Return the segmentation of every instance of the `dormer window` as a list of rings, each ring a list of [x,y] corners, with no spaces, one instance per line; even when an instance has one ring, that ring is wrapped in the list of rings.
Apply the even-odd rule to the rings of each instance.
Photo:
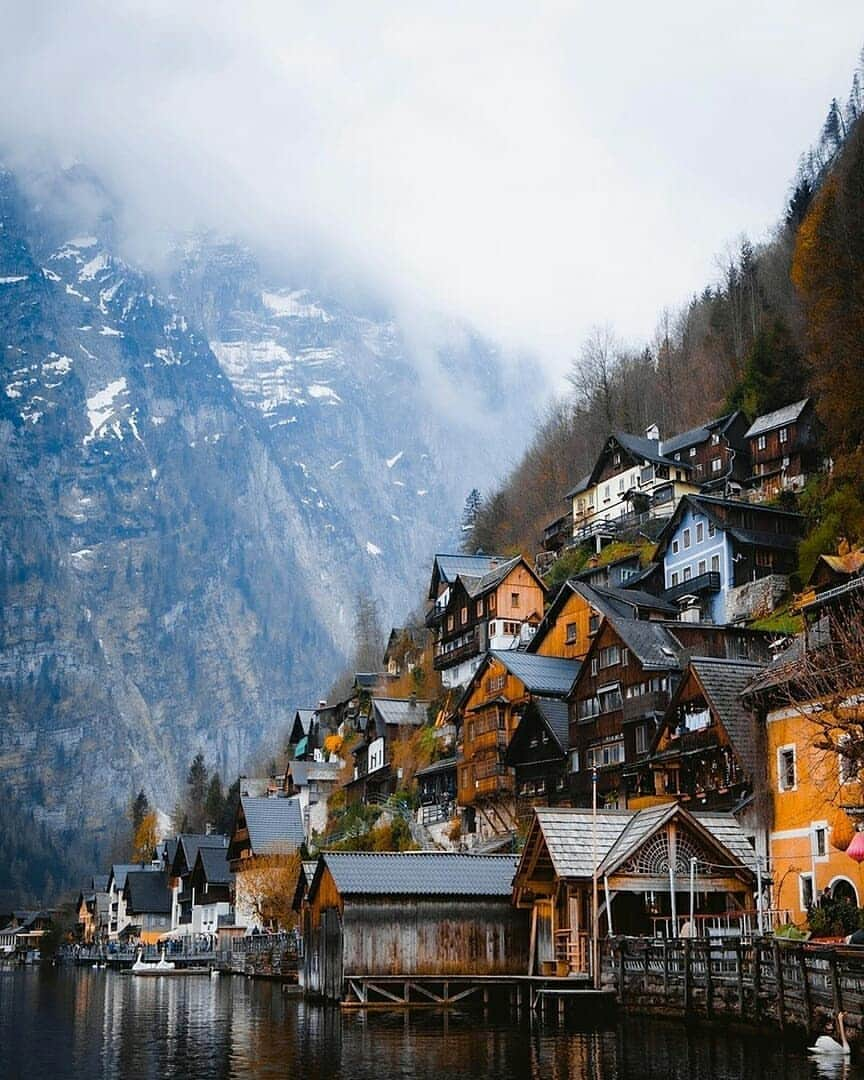
[[[617,467],[621,465],[621,454],[617,451],[613,456],[613,465]]]
[[[713,433],[711,437],[711,446],[718,446],[720,443],[720,437],[718,433]]]

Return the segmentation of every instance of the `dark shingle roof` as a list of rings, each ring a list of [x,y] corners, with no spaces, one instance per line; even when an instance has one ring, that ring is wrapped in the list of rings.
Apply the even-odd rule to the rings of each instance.
[[[432,582],[437,576],[440,582],[452,584],[458,576],[481,577],[486,574],[499,564],[508,561],[505,556],[480,554],[471,555],[461,554],[436,554],[434,558]],[[430,599],[435,599],[430,587]]]
[[[257,854],[270,854],[292,852],[306,841],[299,798],[241,796],[241,805],[248,829],[252,853]]]
[[[546,656],[514,650],[491,651],[489,655],[499,661],[510,673],[521,681],[529,692],[554,696],[567,694],[579,674],[580,666],[579,661]]]
[[[656,622],[630,619],[612,618],[611,622],[622,641],[646,669],[667,670],[680,667],[679,657],[681,652],[681,647],[668,630]]]
[[[478,855],[444,852],[368,853],[342,853],[324,852],[321,857],[317,878],[321,871],[321,864],[326,864],[335,881],[337,889],[343,896],[354,895],[501,896],[510,896],[517,858],[509,855]]]
[[[695,657],[691,661],[691,665],[715,713],[725,729],[744,771],[752,778],[758,763],[758,749],[756,719],[743,705],[741,695],[753,678],[765,669],[765,665],[750,661]]]
[[[630,608],[643,608],[660,613],[670,614],[674,616],[679,615],[677,606],[649,593],[634,588],[603,586],[593,586],[595,592]]]
[[[712,432],[718,429],[722,430],[735,416],[736,412],[731,412],[715,419],[661,441],[661,449],[664,456],[706,441],[710,436]]]
[[[153,913],[168,914],[171,909],[171,898],[168,886],[168,874],[164,871],[144,871],[138,869],[127,872],[124,888],[124,895],[126,896],[127,910],[130,914]]]
[[[427,723],[429,702],[424,700],[401,699],[393,698],[374,698],[373,703],[373,709],[382,722],[388,725],[397,725],[402,726],[415,724],[420,725]]]
[[[745,433],[745,438],[750,438],[770,431],[796,421],[800,416],[809,402],[810,398],[806,398],[769,413],[757,417]]]
[[[230,884],[233,878],[226,856],[226,851],[212,848],[201,848],[198,853],[196,861],[200,862],[206,879],[209,884]]]
[[[538,696],[533,699],[535,705],[546,721],[553,735],[563,751],[567,752],[569,741],[569,713],[567,703],[561,699]]]
[[[158,868],[148,864],[113,864],[111,874],[114,879],[115,889],[121,893],[123,889],[128,875],[131,871],[156,872]]]
[[[634,455],[656,463],[665,464],[678,468],[691,468],[687,463],[677,462],[666,456],[659,441],[620,431],[614,432],[614,437],[622,447]]]
[[[179,858],[181,851],[185,860],[187,871],[191,871],[194,866],[198,851],[203,848],[215,848],[223,851],[227,848],[229,838],[223,834],[179,834],[177,838],[177,846],[174,859],[171,864],[171,869],[176,875],[180,870]]]
[[[590,472],[578,480],[575,486],[566,493],[565,499],[568,499],[586,490],[590,484],[592,475]]]
[[[428,776],[443,772],[454,770],[456,769],[456,760],[455,756],[442,758],[426,767],[418,770],[415,774],[415,777]]]

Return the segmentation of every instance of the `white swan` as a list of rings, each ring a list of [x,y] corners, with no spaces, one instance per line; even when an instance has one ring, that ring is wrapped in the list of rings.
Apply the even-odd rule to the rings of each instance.
[[[160,957],[155,966],[157,970],[163,971],[174,970],[176,966],[174,962],[166,961],[164,947],[160,954]]]
[[[809,1052],[814,1054],[839,1055],[849,1056],[851,1049],[846,1038],[844,1023],[845,1012],[838,1012],[837,1017],[837,1025],[841,1038],[841,1042],[828,1035],[820,1035],[814,1045],[809,1048]]]
[[[132,966],[132,972],[152,970],[154,965],[143,962],[143,948],[139,947],[136,955],[136,959]]]

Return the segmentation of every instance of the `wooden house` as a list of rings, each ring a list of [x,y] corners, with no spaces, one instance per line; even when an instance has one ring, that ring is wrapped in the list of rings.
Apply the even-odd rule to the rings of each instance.
[[[420,802],[420,822],[427,825],[450,819],[453,815],[455,809],[457,792],[457,761],[454,754],[439,759],[428,766],[417,771],[415,775]]]
[[[479,577],[459,572],[436,603],[435,640],[434,666],[441,674],[444,688],[464,687],[476,671],[486,651],[516,649],[527,644],[543,616],[545,597],[544,583],[524,558],[518,556],[503,562]]]
[[[96,875],[91,877],[79,894],[76,907],[79,938],[84,944],[91,944],[107,936],[110,902],[108,890],[108,875]]]
[[[724,624],[768,613],[787,588],[789,575],[797,569],[797,548],[804,530],[805,519],[801,514],[734,500],[700,495],[684,497],[658,540],[656,558],[662,561],[665,578],[665,599],[687,610],[689,619]]]
[[[752,473],[747,483],[762,498],[770,498],[785,490],[799,491],[803,487],[808,476],[817,471],[819,464],[819,429],[812,398],[807,398],[756,418],[746,433],[752,465]]]
[[[517,801],[513,771],[506,761],[506,752],[520,722],[525,706],[536,696],[563,699],[570,689],[579,671],[578,661],[511,650],[489,652],[464,691],[458,707],[460,729],[457,746],[457,800],[463,811],[465,830],[489,837],[513,831],[518,824]]]
[[[733,815],[718,813],[690,813],[678,804],[635,811],[625,810],[558,808],[536,809],[513,883],[514,905],[531,913],[530,952],[525,974],[590,974],[594,917],[593,893],[595,872],[598,883],[598,937],[615,934],[677,936],[689,914],[689,883],[692,863],[695,874],[695,916],[735,914],[752,910],[755,861],[748,839]]]
[[[691,466],[691,478],[703,492],[718,490],[722,492],[732,484],[742,485],[750,474],[747,436],[748,422],[741,410],[736,410],[682,433],[663,440],[661,444],[664,456],[672,458],[676,463],[685,462]]]
[[[527,652],[581,661],[587,653],[604,617],[608,615],[636,619],[668,619],[676,617],[678,608],[670,602],[637,589],[605,586],[593,586],[578,578],[571,578],[563,583],[526,649]]]
[[[234,876],[231,871],[226,857],[227,849],[203,846],[198,849],[190,876],[191,910],[191,927],[194,934],[216,935],[220,926],[233,923],[232,893]]]
[[[710,657],[693,657],[684,672],[661,722],[647,757],[626,771],[628,807],[636,809],[665,802],[680,801],[694,809],[732,810],[756,790],[764,790],[763,775],[765,751],[757,718],[743,705],[741,694],[754,677],[766,667],[764,663],[745,660]]]
[[[167,873],[162,870],[147,871],[131,870],[126,875],[123,894],[128,921],[122,934],[136,938],[145,944],[155,944],[162,936],[170,931],[171,915],[171,897]]]
[[[289,733],[288,744],[293,750],[293,756],[295,760],[303,760],[313,757],[315,749],[320,749],[319,742],[321,741],[319,737],[320,728],[315,709],[296,709]]]
[[[300,799],[283,797],[255,797],[240,795],[227,852],[231,872],[235,874],[234,885],[234,914],[236,926],[252,927],[261,923],[258,900],[264,889],[266,875],[280,878],[306,840]]]
[[[353,749],[354,765],[354,776],[344,787],[346,798],[349,802],[365,802],[385,797],[395,792],[399,784],[399,777],[392,767],[392,754],[394,743],[405,735],[410,734],[428,723],[429,702],[412,697],[403,699],[374,697],[370,701],[370,709],[362,726],[361,739]]]
[[[566,700],[538,695],[531,698],[524,707],[517,727],[504,755],[504,763],[514,769],[517,817],[520,821],[530,818],[532,807],[562,804],[569,805],[570,796],[568,760],[569,714]]]
[[[107,885],[108,897],[108,929],[107,934],[108,940],[115,941],[122,935],[129,922],[129,916],[127,912],[124,894],[125,884],[128,873],[134,871],[155,872],[162,868],[161,864],[147,863],[140,864],[113,864],[109,872]]]
[[[4,955],[8,956],[17,953],[22,959],[29,953],[38,953],[45,935],[53,929],[56,909],[46,909],[35,911],[13,911],[10,922],[0,930],[0,956]]]
[[[648,756],[661,721],[691,655],[768,662],[768,635],[754,631],[678,621],[635,620],[610,616],[605,619],[593,640],[570,695],[570,788],[573,805],[586,805],[591,798],[592,770],[598,768],[600,799],[607,805],[625,808],[628,796],[627,775]]]
[[[328,799],[339,784],[343,762],[337,758],[329,761],[303,760],[293,760],[287,763],[284,790],[287,795],[299,797],[307,838],[310,839],[313,831],[321,832],[326,825]]]
[[[450,976],[488,976],[521,973],[526,971],[528,947],[527,916],[511,905],[511,890],[516,861],[514,856],[478,855],[425,851],[402,853],[322,853],[303,907],[304,966],[303,979],[307,993],[339,1001],[348,995],[351,985],[388,977],[432,979]]]
[[[172,900],[170,930],[185,927],[193,933],[193,907],[194,903],[191,882],[192,873],[199,850],[203,848],[218,850],[221,861],[225,862],[229,838],[224,834],[177,834],[167,852],[171,860],[165,860]]]

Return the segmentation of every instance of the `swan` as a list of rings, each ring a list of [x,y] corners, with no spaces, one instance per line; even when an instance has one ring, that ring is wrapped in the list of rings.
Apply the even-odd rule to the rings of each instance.
[[[176,965],[172,962],[166,960],[164,947],[160,954],[160,958],[156,964],[156,969],[162,971],[175,970]]]
[[[815,1044],[809,1048],[809,1052],[815,1054],[850,1055],[851,1049],[846,1038],[844,1023],[845,1012],[838,1012],[837,1017],[837,1025],[841,1039],[841,1043],[829,1035],[822,1035],[817,1038]]]
[[[152,970],[154,965],[143,962],[143,948],[139,947],[136,955],[136,959],[132,966],[132,972],[139,971]]]

